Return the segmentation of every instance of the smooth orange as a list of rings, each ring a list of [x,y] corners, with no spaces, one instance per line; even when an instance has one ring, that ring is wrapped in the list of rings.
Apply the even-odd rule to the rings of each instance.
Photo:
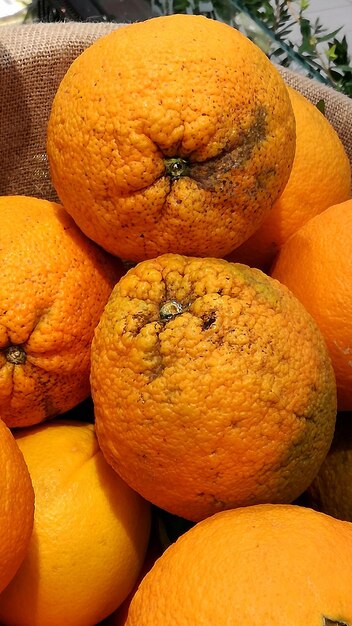
[[[2,196],[0,201],[0,417],[11,427],[31,425],[68,410],[89,396],[90,347],[94,329],[114,284],[124,271],[121,261],[113,258],[83,235],[71,218],[59,204],[24,196]]]
[[[295,297],[282,285],[258,270],[219,259],[204,259],[167,254],[140,263],[125,274],[114,288],[96,329],[92,345],[91,384],[98,440],[107,460],[127,483],[156,505],[186,519],[198,520],[222,509],[262,502],[291,501],[307,487],[317,472],[329,448],[333,434],[336,412],[336,386],[332,368],[323,339],[315,323]]]
[[[166,252],[175,252],[198,256],[222,256],[240,244],[254,232],[286,185],[293,163],[295,144],[295,120],[285,84],[278,71],[261,50],[237,30],[223,23],[197,15],[175,14],[122,26],[92,44],[74,61],[61,82],[53,102],[47,133],[47,149],[53,183],[64,206],[87,235],[109,251],[125,259],[137,261]]]
[[[152,527],[151,535],[145,559],[138,578],[133,589],[116,611],[111,614],[104,622],[104,626],[125,626],[127,618],[129,607],[132,599],[141,581],[154,564],[157,558],[159,558],[165,548],[160,540],[159,530],[155,523],[155,527]]]
[[[16,440],[28,465],[34,488],[36,502],[34,530],[27,555],[16,575],[0,597],[0,622],[10,626],[93,626],[116,609],[128,595],[137,579],[144,560],[150,529],[150,505],[129,488],[106,463],[101,453],[91,424],[53,420],[47,424],[17,431]]]
[[[130,605],[126,626],[172,626],[176,623],[185,626],[264,626],[350,626],[352,622],[352,525],[306,508],[290,505],[258,505],[219,513],[197,524],[167,549],[142,581]]]
[[[329,208],[308,222],[288,240],[281,250],[272,270],[272,275],[286,285],[296,296],[315,319],[325,339],[332,361],[336,377],[338,394],[338,408],[342,411],[352,410],[352,264],[351,260],[352,238],[352,199]]]
[[[305,96],[288,86],[288,90],[296,121],[296,152],[289,180],[282,194],[275,203],[272,210],[257,231],[244,243],[229,256],[229,260],[245,263],[268,271],[279,249],[304,223],[330,206],[351,199],[351,166],[342,142],[329,120]]]
[[[0,592],[6,587],[15,574],[25,557],[29,544],[33,528],[34,512],[34,493],[28,469],[22,454],[11,432],[0,419],[0,465],[1,469],[0,476]]]

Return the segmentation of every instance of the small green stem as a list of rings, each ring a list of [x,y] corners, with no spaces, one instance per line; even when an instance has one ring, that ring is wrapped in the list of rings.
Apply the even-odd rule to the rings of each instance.
[[[12,364],[16,365],[20,365],[25,363],[26,361],[26,353],[22,347],[18,345],[13,345],[11,346],[5,350],[5,356],[7,361]]]
[[[164,303],[160,308],[159,312],[161,321],[167,322],[183,312],[183,308],[182,304],[174,300],[171,300]]]
[[[188,174],[189,169],[188,164],[186,160],[179,157],[175,157],[171,158],[165,158],[164,160],[166,172],[168,176],[173,179],[177,179]]]

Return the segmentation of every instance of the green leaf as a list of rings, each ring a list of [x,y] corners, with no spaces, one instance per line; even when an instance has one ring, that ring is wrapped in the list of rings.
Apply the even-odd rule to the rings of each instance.
[[[315,105],[320,112],[324,115],[325,115],[326,108],[324,99],[320,99]]]
[[[309,20],[305,18],[301,18],[300,23],[300,29],[302,36],[308,38],[310,37],[312,32],[311,25],[311,24]]]
[[[174,0],[172,4],[173,4],[172,12],[175,13],[184,13],[188,9],[190,4],[189,0]]]
[[[339,28],[332,32],[325,35],[321,37],[317,37],[318,42],[321,43],[329,40],[336,36],[337,33],[340,32],[342,27],[339,27]]]
[[[336,50],[336,46],[337,45],[333,44],[326,50],[326,55],[329,61],[333,61],[337,59]]]
[[[352,66],[350,65],[338,64],[336,67],[338,70],[345,74],[351,74],[352,72]]]
[[[233,17],[235,12],[233,6],[229,0],[222,1],[218,0],[213,0],[213,2],[208,4],[212,4],[213,8],[215,11],[218,17],[220,17],[222,21],[224,21],[229,24]]]

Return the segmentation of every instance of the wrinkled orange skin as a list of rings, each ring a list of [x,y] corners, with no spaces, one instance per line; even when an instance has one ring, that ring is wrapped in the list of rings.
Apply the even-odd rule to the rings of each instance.
[[[351,166],[342,142],[335,130],[326,117],[303,95],[289,86],[288,90],[296,121],[296,152],[289,180],[283,192],[258,230],[246,241],[228,256],[228,260],[244,263],[268,271],[281,247],[304,223],[330,206],[351,199]]]
[[[291,170],[295,147],[295,120],[285,84],[276,69],[261,50],[235,29],[223,23],[195,15],[170,15],[124,26],[95,42],[74,61],[59,86],[52,106],[47,135],[47,148],[52,181],[63,204],[83,231],[107,250],[125,259],[137,261],[166,252],[175,252],[198,256],[221,256],[238,246],[254,232],[286,185]],[[169,175],[165,159],[184,158],[187,168],[185,174],[175,178]]]
[[[130,605],[126,626],[173,626],[177,623],[183,626],[264,626],[339,626],[352,624],[352,525],[303,507],[290,505],[271,505],[265,504],[221,512],[197,524],[166,550],[142,581]]]
[[[107,254],[82,234],[71,218],[59,204],[23,196],[0,197],[0,417],[11,427],[32,425],[69,410],[89,395],[90,347],[94,329],[114,285],[124,270],[121,262]],[[10,351],[16,349],[20,351],[19,361]]]
[[[352,199],[348,201],[332,206],[310,220],[290,238],[282,248],[274,264],[272,275],[286,285],[302,303],[316,321],[325,339],[335,372],[338,397],[338,410],[343,411],[352,411],[352,283],[351,279],[352,273],[351,253],[352,245]]]
[[[34,513],[34,493],[30,476],[24,458],[11,432],[1,419],[0,422],[0,495],[0,592],[7,586],[22,563],[28,549],[33,527]]]
[[[138,265],[127,273],[114,288],[97,327],[92,345],[91,385],[98,440],[106,458],[127,483],[156,505],[184,518],[196,521],[222,509],[268,501],[276,502],[293,500],[307,487],[317,472],[330,446],[336,417],[336,387],[332,368],[323,339],[314,321],[287,289],[258,270],[216,259],[202,259],[166,254]],[[176,304],[182,309],[167,321],[164,309],[175,310]]]

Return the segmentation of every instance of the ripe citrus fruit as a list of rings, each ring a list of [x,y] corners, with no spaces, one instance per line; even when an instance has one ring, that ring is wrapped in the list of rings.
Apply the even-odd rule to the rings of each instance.
[[[338,410],[343,411],[352,410],[352,276],[351,272],[352,224],[352,199],[343,203],[330,207],[310,220],[290,238],[282,248],[274,264],[272,275],[287,286],[296,296],[315,319],[325,339],[332,361],[336,377],[338,397]]]
[[[350,414],[339,414],[337,422],[332,445],[315,479],[314,479],[307,492],[308,500],[311,506],[321,511],[343,520],[352,521],[352,423]]]
[[[178,516],[195,521],[222,509],[265,501],[291,501],[300,494],[313,479],[330,446],[336,417],[336,387],[333,372],[323,339],[315,323],[295,297],[282,285],[259,270],[213,258],[194,258],[171,254],[142,262],[129,271],[115,286],[98,324],[92,344],[91,386],[98,440],[106,458],[127,483],[156,505]]]
[[[306,97],[288,86],[288,90],[296,121],[296,152],[289,180],[280,198],[276,201],[272,210],[255,233],[228,257],[231,260],[248,264],[268,271],[278,251],[287,239],[310,219],[332,205],[347,201],[351,196],[351,167],[343,145],[337,133],[326,117]]]
[[[159,532],[155,524],[155,515],[152,521],[154,522],[152,525],[151,534],[145,559],[141,570],[140,571],[139,576],[133,588],[130,593],[114,613],[112,613],[104,622],[104,626],[125,626],[130,603],[141,581],[154,564],[156,559],[160,557],[164,550],[164,548],[160,540]]]
[[[0,596],[0,622],[10,626],[84,626],[95,624],[114,611],[132,589],[143,563],[148,541],[150,526],[150,505],[124,483],[105,461],[99,449],[92,424],[53,420],[47,424],[17,431],[16,439],[27,463],[34,487],[36,504],[33,536],[25,559],[12,581]]]
[[[83,231],[107,250],[125,259],[137,261],[166,252],[175,252],[198,256],[221,256],[238,246],[254,232],[286,185],[293,163],[295,144],[295,121],[287,90],[281,75],[261,50],[237,30],[223,23],[202,16],[181,14],[155,18],[121,27],[90,45],[71,65],[58,88],[52,107],[47,134],[47,148],[52,181],[63,204]]]
[[[183,626],[242,626],[284,625],[289,626],[350,626],[352,622],[352,525],[307,508],[291,505],[273,505],[265,504],[220,512],[197,524],[168,548],[145,576],[132,600],[125,626],[173,626],[177,623]]]
[[[59,204],[24,196],[2,196],[0,201],[0,417],[11,427],[34,424],[70,409],[89,395],[90,346],[93,332],[114,284],[124,271],[121,262],[113,258],[82,234],[72,219]]]
[[[34,493],[29,473],[22,454],[11,432],[0,419],[0,465],[1,469],[0,476],[0,592],[4,589],[13,577],[21,564],[26,554],[33,529],[34,509]]]

